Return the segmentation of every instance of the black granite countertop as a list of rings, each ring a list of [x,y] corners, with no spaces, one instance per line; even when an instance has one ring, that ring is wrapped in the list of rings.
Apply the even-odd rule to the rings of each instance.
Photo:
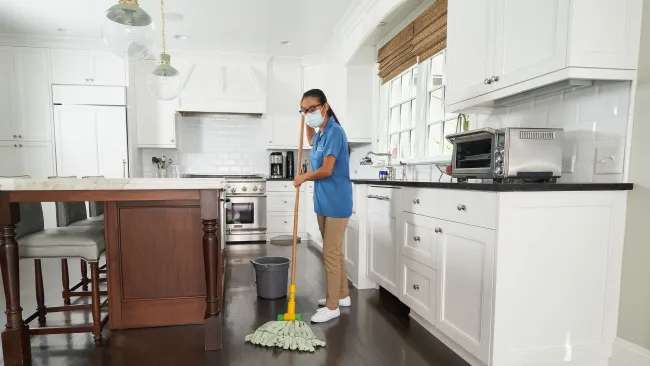
[[[270,181],[294,181],[294,178],[269,178],[268,177],[267,182]]]
[[[480,191],[503,192],[530,192],[561,191],[625,191],[633,189],[633,183],[462,183],[440,182],[393,181],[352,179],[353,184],[362,184],[382,186],[414,187],[419,188],[426,188],[449,189]]]

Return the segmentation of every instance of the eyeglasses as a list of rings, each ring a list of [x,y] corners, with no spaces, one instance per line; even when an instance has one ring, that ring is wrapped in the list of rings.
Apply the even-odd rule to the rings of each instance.
[[[319,107],[324,105],[322,104],[316,104],[318,105],[314,105],[305,110],[303,109],[300,110],[299,113],[304,116],[307,114],[313,113]]]

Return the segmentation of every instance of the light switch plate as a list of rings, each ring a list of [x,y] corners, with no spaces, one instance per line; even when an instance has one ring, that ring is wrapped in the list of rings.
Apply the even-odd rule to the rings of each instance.
[[[595,174],[623,174],[624,147],[622,146],[601,146],[596,149]]]

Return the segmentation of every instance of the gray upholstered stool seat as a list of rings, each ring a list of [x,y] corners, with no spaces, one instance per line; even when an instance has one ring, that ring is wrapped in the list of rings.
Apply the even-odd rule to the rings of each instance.
[[[83,220],[77,221],[70,224],[69,223],[69,227],[88,227],[103,228],[104,226],[104,215],[102,214],[103,215],[88,218]]]
[[[102,342],[102,330],[108,320],[108,314],[102,320],[101,309],[108,301],[100,302],[100,296],[107,293],[99,290],[99,259],[105,248],[103,231],[93,227],[62,227],[51,229],[45,229],[42,207],[41,203],[19,203],[20,215],[20,221],[16,226],[16,238],[18,246],[19,258],[24,259],[33,259],[35,268],[37,311],[25,320],[25,325],[38,318],[39,325],[43,328],[29,328],[30,335],[41,334],[60,334],[88,332],[92,334],[96,345]],[[71,305],[67,302],[64,306],[49,308],[45,306],[45,300],[42,271],[41,259],[61,258],[62,262],[69,258],[78,258],[90,264],[92,291],[87,292],[91,297],[91,304]],[[93,321],[91,325],[79,325],[49,328],[45,327],[47,313],[91,309]],[[62,273],[65,290],[69,288],[67,265]],[[66,291],[64,290],[64,300]]]
[[[24,236],[18,240],[19,258],[80,258],[90,262],[94,262],[99,260],[101,254],[105,249],[104,235],[103,231],[92,227],[86,227],[82,226],[74,227],[69,227],[48,229]]]

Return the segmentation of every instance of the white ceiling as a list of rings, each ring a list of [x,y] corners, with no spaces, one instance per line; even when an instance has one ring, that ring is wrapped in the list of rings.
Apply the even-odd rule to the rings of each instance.
[[[169,48],[192,49],[213,49],[225,52],[264,53],[287,56],[302,56],[320,54],[328,43],[338,22],[354,0],[165,0],[165,13],[179,13],[184,17],[179,21],[167,20],[166,25],[167,42]],[[117,0],[0,0],[0,34],[93,38],[101,38],[101,25],[106,9],[118,2]],[[140,5],[155,19],[158,30],[160,22],[160,2],[156,0],[140,0]],[[178,34],[186,35],[188,40],[182,41],[172,38]],[[290,45],[280,45],[281,41],[291,41]]]

